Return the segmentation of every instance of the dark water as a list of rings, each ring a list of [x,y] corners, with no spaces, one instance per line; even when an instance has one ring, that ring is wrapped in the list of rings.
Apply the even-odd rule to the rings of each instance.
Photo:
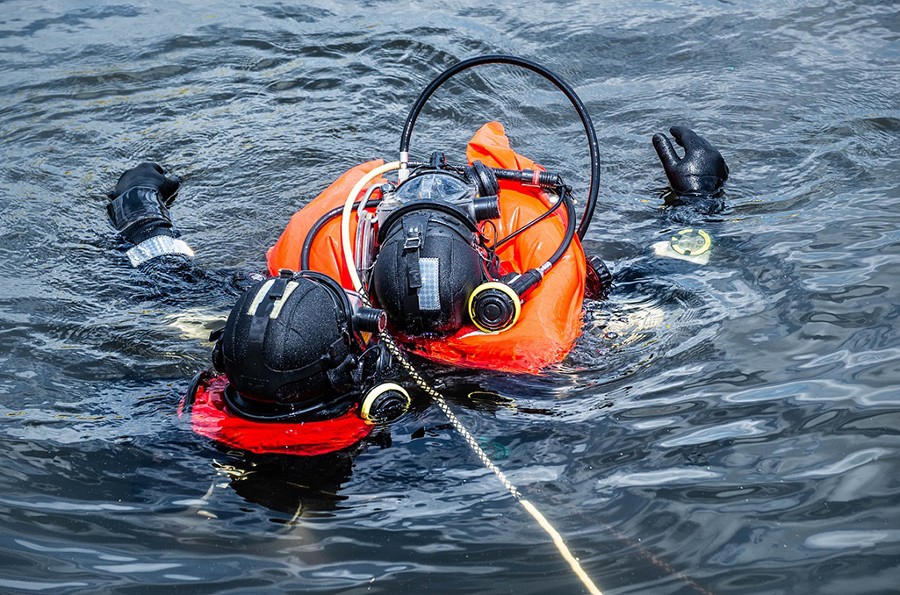
[[[0,385],[0,591],[7,593],[578,593],[584,590],[543,533],[475,459],[438,410],[419,397],[415,411],[360,451],[312,460],[253,457],[216,448],[180,423],[174,411],[191,375],[208,362],[209,348],[185,322],[225,313],[235,297],[226,280],[162,297],[130,270],[104,218],[105,192],[123,169],[145,159],[159,160],[186,179],[172,214],[204,270],[256,269],[291,214],[349,166],[378,155],[394,159],[403,120],[418,91],[446,66],[481,53],[511,53],[540,61],[569,81],[585,101],[597,126],[603,157],[602,199],[585,246],[611,264],[617,281],[609,302],[592,305],[586,332],[565,364],[541,378],[510,378],[434,369],[459,414],[527,497],[549,517],[604,593],[890,593],[900,591],[900,330],[900,9],[893,1],[561,2],[519,8],[474,2],[394,3],[90,2],[0,2]],[[502,119],[516,147],[585,189],[588,157],[581,127],[561,96],[528,73],[490,66],[442,88],[418,123],[412,149],[461,156],[463,143],[484,120]],[[700,220],[662,208],[666,183],[649,138],[676,123],[692,126],[720,147],[731,168],[725,214]],[[654,256],[651,246],[685,226],[703,227],[714,239],[712,258],[703,266]]]

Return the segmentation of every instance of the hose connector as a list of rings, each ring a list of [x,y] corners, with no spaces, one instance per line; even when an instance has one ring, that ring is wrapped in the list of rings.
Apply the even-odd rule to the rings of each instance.
[[[514,292],[519,296],[523,296],[534,287],[542,281],[544,275],[545,267],[549,268],[546,263],[541,267],[534,269],[530,269],[524,273],[515,278],[509,285]]]

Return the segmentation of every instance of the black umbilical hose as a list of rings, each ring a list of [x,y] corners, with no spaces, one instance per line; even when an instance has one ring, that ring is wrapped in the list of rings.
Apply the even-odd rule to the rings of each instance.
[[[526,271],[510,283],[509,286],[517,295],[522,296],[539,283],[541,282],[546,271],[557,263],[570,245],[575,234],[574,215],[574,206],[564,187],[561,190],[563,202],[565,207],[568,221],[564,238],[554,253],[546,262],[544,266]]]
[[[563,203],[565,198],[565,194],[561,192],[556,201],[545,213],[536,218],[517,230],[497,241],[491,247],[495,250],[504,244],[525,232],[553,214]]]
[[[334,219],[342,213],[343,206],[331,210],[326,213],[313,224],[307,234],[302,245],[300,263],[300,270],[304,271],[309,270],[309,261],[311,246],[316,237],[327,223]],[[372,199],[367,204],[371,206],[377,206],[381,201],[381,199]]]
[[[453,76],[474,66],[488,64],[507,64],[521,67],[532,71],[542,76],[551,82],[566,95],[579,115],[588,138],[591,161],[591,176],[590,187],[583,215],[577,229],[577,234],[580,240],[584,238],[590,224],[596,205],[599,188],[599,147],[595,131],[589,115],[584,105],[573,89],[564,81],[541,65],[526,59],[507,55],[484,55],[459,62],[442,73],[425,88],[415,102],[408,116],[401,135],[400,146],[401,163],[407,163],[412,131],[416,120],[428,99],[441,85]]]
[[[300,270],[305,271],[309,270],[309,259],[311,246],[315,238],[321,230],[327,223],[341,214],[343,207],[338,207],[329,211],[315,222],[311,227],[306,236],[302,245],[300,263]]]
[[[575,233],[575,227],[573,223],[575,216],[573,203],[565,187],[562,187],[560,191],[562,195],[561,198],[566,209],[567,221],[566,235],[560,245],[554,253],[548,260],[551,266],[556,264],[563,255],[570,245]]]

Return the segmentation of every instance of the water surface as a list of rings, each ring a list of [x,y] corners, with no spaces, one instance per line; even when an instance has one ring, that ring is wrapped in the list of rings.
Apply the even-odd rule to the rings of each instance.
[[[900,224],[900,11],[892,1],[556,2],[521,8],[462,1],[408,4],[191,2],[117,3],[7,0],[0,5],[0,395],[0,528],[0,591],[71,593],[511,593],[584,592],[547,537],[504,491],[425,397],[391,430],[355,451],[311,460],[255,456],[227,451],[191,433],[174,412],[192,374],[208,364],[209,346],[189,321],[225,314],[236,296],[229,272],[256,270],[290,216],[349,166],[374,157],[394,158],[403,121],[419,90],[445,67],[481,53],[510,53],[539,61],[569,81],[589,107],[604,157],[600,202],[585,248],[609,262],[617,280],[608,302],[589,303],[585,333],[564,365],[532,379],[432,368],[460,417],[524,493],[553,522],[603,593],[891,593],[900,585],[900,460],[900,335],[898,331]],[[560,172],[584,195],[589,160],[581,126],[562,97],[531,74],[495,65],[460,77],[435,95],[416,127],[414,153],[440,149],[459,160],[466,140],[488,119],[503,121],[517,150]],[[160,295],[151,282],[132,272],[104,217],[105,193],[124,169],[146,159],[159,161],[186,180],[171,213],[208,276],[196,289]],[[720,148],[731,168],[725,213],[711,218],[664,208],[665,179],[649,137],[678,123],[693,127]],[[651,246],[687,226],[701,227],[713,236],[713,255],[706,266],[655,257]]]

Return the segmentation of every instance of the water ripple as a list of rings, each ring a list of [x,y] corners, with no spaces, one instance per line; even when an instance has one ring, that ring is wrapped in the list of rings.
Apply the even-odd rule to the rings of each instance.
[[[660,442],[660,446],[666,448],[722,441],[736,438],[761,435],[767,433],[764,420],[755,420],[749,419],[732,422],[713,427],[690,431],[680,436]]]
[[[839,475],[858,467],[869,464],[893,453],[885,449],[875,448],[858,451],[847,456],[842,459],[820,467],[812,468],[787,475],[785,479],[812,478],[822,478],[832,476]]]
[[[804,546],[813,549],[836,550],[844,550],[860,548],[871,548],[881,544],[890,544],[900,542],[900,530],[869,530],[867,531],[834,531],[821,533],[808,537],[804,542]]]
[[[238,291],[231,273],[257,269],[289,217],[353,163],[394,154],[408,108],[422,87],[448,65],[480,53],[514,53],[543,62],[575,86],[597,127],[602,157],[601,203],[584,247],[609,262],[615,281],[609,301],[588,304],[584,332],[567,362],[539,377],[518,378],[425,366],[446,388],[451,406],[558,529],[605,592],[888,593],[900,582],[896,558],[898,410],[900,187],[898,183],[898,8],[888,1],[637,2],[555,0],[543,7],[492,7],[472,1],[415,4],[158,2],[152,6],[6,1],[0,25],[0,193],[0,412],[4,421],[0,547],[9,563],[0,590],[98,592],[170,588],[224,592],[570,592],[580,588],[547,542],[425,397],[416,396],[413,412],[359,448],[316,462],[257,457],[215,446],[190,432],[174,413],[190,376],[209,362],[203,319],[228,310]],[[584,135],[565,100],[530,74],[498,66],[467,74],[440,89],[418,122],[412,151],[445,150],[453,159],[483,120],[501,119],[519,150],[560,171],[583,200],[587,165]],[[205,274],[186,291],[130,272],[105,220],[106,193],[122,170],[145,158],[160,161],[185,180],[171,213]],[[689,220],[715,239],[707,265],[658,258],[651,247],[683,227],[679,212],[662,207],[667,181],[649,139],[676,123],[697,129],[720,149],[731,167],[722,215]]]

